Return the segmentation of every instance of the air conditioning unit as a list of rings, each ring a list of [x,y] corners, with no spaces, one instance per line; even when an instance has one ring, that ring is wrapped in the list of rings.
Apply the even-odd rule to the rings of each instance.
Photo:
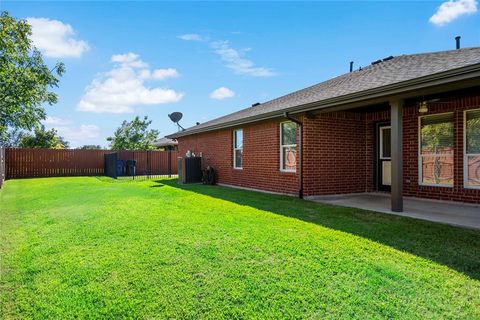
[[[202,179],[201,161],[202,157],[187,157],[183,158],[179,157],[178,160],[178,182],[183,184],[190,183],[200,183]]]

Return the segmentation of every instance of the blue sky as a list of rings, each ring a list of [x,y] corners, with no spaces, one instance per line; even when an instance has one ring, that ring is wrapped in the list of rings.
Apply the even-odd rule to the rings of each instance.
[[[2,1],[0,8],[19,18],[29,18],[34,28],[34,42],[45,55],[47,63],[65,62],[67,70],[57,90],[60,99],[58,104],[46,107],[49,116],[47,126],[54,127],[71,142],[74,147],[84,144],[107,145],[106,139],[123,120],[146,115],[153,120],[153,127],[161,131],[161,136],[174,132],[176,128],[166,116],[175,110],[185,114],[181,124],[186,127],[211,119],[328,79],[348,71],[349,61],[354,60],[356,69],[385,56],[454,49],[456,35],[462,35],[462,47],[480,46],[480,17],[477,0],[450,0],[450,1],[398,2],[179,2],[46,2]]]

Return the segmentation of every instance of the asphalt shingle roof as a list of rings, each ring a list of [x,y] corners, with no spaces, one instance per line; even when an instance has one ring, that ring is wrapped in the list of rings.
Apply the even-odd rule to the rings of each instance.
[[[153,143],[154,146],[159,147],[171,146],[178,145],[178,142],[172,139],[165,137],[164,137],[157,140]]]
[[[330,99],[394,84],[460,68],[480,63],[480,47],[456,50],[397,56],[377,64],[370,65],[360,70],[345,74],[269,101],[253,107],[249,107],[244,109],[189,128],[179,134],[188,135],[189,131],[204,131],[211,127],[226,124],[247,118],[278,111],[280,113],[285,109]]]

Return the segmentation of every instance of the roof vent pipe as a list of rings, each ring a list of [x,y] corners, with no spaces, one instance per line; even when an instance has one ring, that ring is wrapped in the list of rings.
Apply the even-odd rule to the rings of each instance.
[[[456,43],[456,48],[457,50],[460,49],[460,42],[461,36],[457,36],[455,37]]]
[[[353,70],[353,66],[354,62],[352,61],[350,61],[350,72],[354,71]]]

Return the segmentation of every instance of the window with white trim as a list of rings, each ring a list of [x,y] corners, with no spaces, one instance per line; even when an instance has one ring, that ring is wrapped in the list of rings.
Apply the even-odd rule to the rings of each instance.
[[[480,188],[480,109],[465,112],[465,128],[464,132],[465,136],[465,153],[464,160],[465,164],[464,167],[465,187],[470,188]]]
[[[236,169],[242,169],[243,167],[243,129],[238,129],[233,131],[233,157],[234,155],[233,163],[233,167]]]
[[[296,170],[296,155],[297,149],[296,136],[296,132],[297,124],[293,122],[284,122],[280,124],[280,170],[284,171],[295,172]]]
[[[419,148],[419,181],[421,185],[444,186],[453,186],[454,176],[454,130],[453,113],[447,113],[445,114],[432,115],[420,117],[419,130],[420,135]]]

